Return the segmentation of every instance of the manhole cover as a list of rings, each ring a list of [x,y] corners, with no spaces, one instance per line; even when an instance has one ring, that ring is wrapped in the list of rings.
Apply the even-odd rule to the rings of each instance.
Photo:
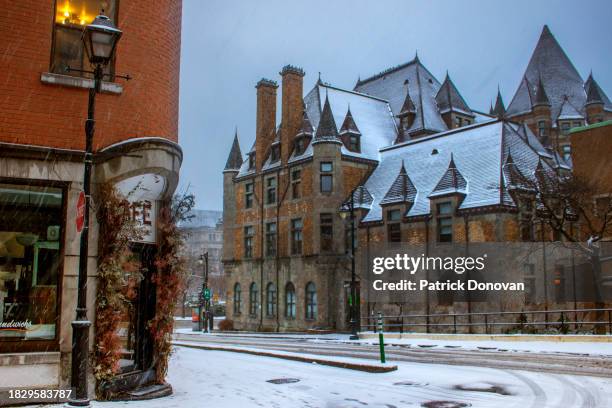
[[[429,384],[427,383],[420,383],[415,381],[411,381],[407,380],[409,381],[402,381],[393,383],[393,385],[402,386],[426,386]]]
[[[267,380],[267,382],[274,384],[283,384],[296,383],[300,381],[299,379],[293,378],[278,378],[280,379],[275,379]]]
[[[493,393],[503,395],[512,395],[506,388],[501,385],[489,383],[477,383],[473,384],[456,385],[454,388],[458,390],[467,391],[478,392],[482,392]]]
[[[462,408],[469,407],[472,405],[471,404],[454,401],[430,401],[425,403],[424,404],[423,402],[422,407],[427,408]]]

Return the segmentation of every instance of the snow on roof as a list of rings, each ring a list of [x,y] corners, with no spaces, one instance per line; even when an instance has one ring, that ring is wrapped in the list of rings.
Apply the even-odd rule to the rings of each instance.
[[[388,103],[384,100],[355,92],[338,88],[318,82],[305,98],[307,114],[313,127],[318,128],[326,95],[329,101],[335,123],[343,123],[349,106],[355,124],[361,133],[361,152],[352,152],[341,146],[342,155],[378,161],[380,148],[392,145],[397,137],[397,128]],[[310,145],[300,158],[305,157],[307,153],[313,153]]]
[[[523,76],[527,81],[522,80],[517,91],[507,109],[507,116],[510,117],[531,111],[531,99],[528,92],[532,92],[531,96],[536,95],[535,91],[540,78],[551,105],[551,120],[557,118],[566,95],[574,107],[582,110],[586,102],[586,94],[584,88],[584,82],[576,69],[546,25],[543,30]]]
[[[508,153],[512,154],[517,167],[527,177],[532,177],[539,160],[539,155],[519,134],[515,125],[498,120],[482,124],[476,124],[407,142],[381,150],[381,162],[364,185],[373,197],[371,209],[364,218],[363,222],[381,221],[383,216],[381,202],[396,180],[389,175],[395,175],[403,162],[407,172],[416,190],[414,204],[405,215],[410,217],[430,214],[430,202],[429,197],[448,170],[452,155],[454,163],[464,179],[466,186],[461,192],[465,196],[459,208],[463,209],[494,205],[510,204],[504,197],[504,188],[501,183],[502,177],[502,166]]]
[[[441,85],[437,79],[420,63],[419,59],[416,57],[410,62],[357,83],[355,91],[378,97],[388,101],[394,115],[399,115],[408,91],[417,110],[414,123],[409,132],[423,129],[435,132],[447,130],[447,126],[440,115],[436,101],[436,97]]]

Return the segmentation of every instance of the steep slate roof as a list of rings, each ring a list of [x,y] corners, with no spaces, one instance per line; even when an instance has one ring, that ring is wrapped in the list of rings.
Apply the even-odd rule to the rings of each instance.
[[[348,133],[357,135],[361,135],[361,133],[356,125],[352,115],[349,106],[346,116],[342,125],[339,133],[342,134]]]
[[[447,72],[445,79],[438,92],[435,99],[440,113],[442,114],[450,111],[454,111],[473,116],[472,112],[452,81],[448,73]]]
[[[237,129],[236,131],[233,142],[224,170],[239,170],[243,162],[243,158],[239,144],[237,133]]]
[[[394,116],[401,112],[408,92],[416,108],[416,116],[413,124],[408,134],[422,130],[437,132],[448,130],[439,113],[435,97],[441,86],[439,82],[421,63],[416,56],[412,61],[385,71],[370,78],[358,81],[355,87],[355,91],[374,96],[388,101]]]
[[[456,193],[466,194],[467,182],[456,166],[454,160],[453,153],[451,152],[450,162],[447,170],[441,178],[433,190],[429,195],[429,197],[433,197]]]
[[[406,95],[403,103],[399,113],[395,116],[402,116],[406,114],[412,113],[416,113],[416,108],[414,103],[410,95],[409,89],[407,89]]]
[[[302,124],[300,130],[298,131],[298,135],[308,135],[312,136],[314,131],[306,110],[304,110],[303,115]]]
[[[407,174],[403,161],[398,175],[380,203],[380,205],[384,205],[402,203],[413,203],[417,193],[417,190]]]
[[[355,189],[353,193],[354,207],[359,208],[369,209],[371,204],[372,204],[373,198],[365,186],[360,186]]]
[[[364,185],[373,197],[373,202],[370,210],[364,218],[363,222],[381,221],[383,215],[381,203],[395,181],[389,174],[394,174],[403,162],[417,193],[414,199],[414,203],[405,215],[409,217],[414,216],[422,216],[430,214],[430,195],[449,172],[454,172],[453,168],[458,169],[463,181],[457,176],[455,184],[465,194],[459,208],[464,209],[495,205],[514,205],[503,175],[503,164],[510,153],[519,172],[528,177],[532,177],[541,156],[518,134],[519,125],[504,121],[497,120],[480,124],[476,124],[413,140],[394,146],[382,149],[380,163]],[[544,161],[542,166],[551,167]]]
[[[536,87],[540,78],[551,105],[551,119],[555,120],[559,115],[562,104],[566,95],[574,107],[582,112],[586,101],[586,95],[583,87],[584,83],[578,72],[550,31],[545,25],[529,62],[518,89],[508,107],[506,113],[508,117],[530,112],[532,108],[532,99],[536,94]]]
[[[327,94],[326,96],[323,109],[321,114],[320,119],[314,138],[314,142],[330,141],[335,142],[339,142],[338,136],[338,132],[334,118],[329,101]]]
[[[595,103],[604,103],[604,109],[612,112],[612,104],[610,100],[603,90],[600,87],[593,77],[592,72],[587,79],[584,86],[587,97],[586,104]]]
[[[566,98],[561,106],[558,118],[556,119],[582,119],[583,117],[579,110],[575,108],[567,98]]]
[[[304,99],[307,114],[313,127],[318,130],[326,97],[329,103],[331,112],[335,123],[343,123],[346,118],[345,114],[350,106],[351,115],[356,128],[361,132],[361,152],[350,152],[344,145],[340,147],[342,155],[371,160],[379,160],[379,149],[393,144],[397,136],[397,128],[388,103],[382,99],[335,87],[318,81]],[[303,155],[296,157],[292,155],[290,162],[312,156],[312,145],[309,145]]]

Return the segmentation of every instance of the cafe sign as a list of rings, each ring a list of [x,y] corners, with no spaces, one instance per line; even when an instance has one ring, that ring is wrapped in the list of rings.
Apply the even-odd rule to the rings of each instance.
[[[121,192],[128,202],[127,216],[139,226],[143,233],[141,238],[137,242],[150,243],[156,243],[156,224],[158,208],[158,202],[162,197],[166,189],[166,179],[160,175],[148,173],[123,180],[116,184],[116,188]]]

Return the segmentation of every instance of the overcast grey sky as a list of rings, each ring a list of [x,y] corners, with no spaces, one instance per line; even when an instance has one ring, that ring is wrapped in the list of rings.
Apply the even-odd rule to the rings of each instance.
[[[515,92],[543,26],[547,24],[585,80],[592,68],[595,77],[608,96],[612,96],[612,63],[610,19],[612,15],[612,2],[608,1],[478,0],[447,1],[285,0],[183,0],[179,136],[184,155],[180,184],[196,194],[197,207],[203,209],[222,209],[222,173],[236,126],[243,154],[249,150],[255,138],[256,83],[262,76],[281,82],[278,73],[285,64],[300,65],[306,72],[304,91],[309,92],[321,71],[323,81],[351,90],[359,76],[365,78],[389,67],[411,60],[417,50],[422,63],[442,82],[447,70],[471,108],[488,111],[490,100],[494,98],[499,84],[506,106]]]

